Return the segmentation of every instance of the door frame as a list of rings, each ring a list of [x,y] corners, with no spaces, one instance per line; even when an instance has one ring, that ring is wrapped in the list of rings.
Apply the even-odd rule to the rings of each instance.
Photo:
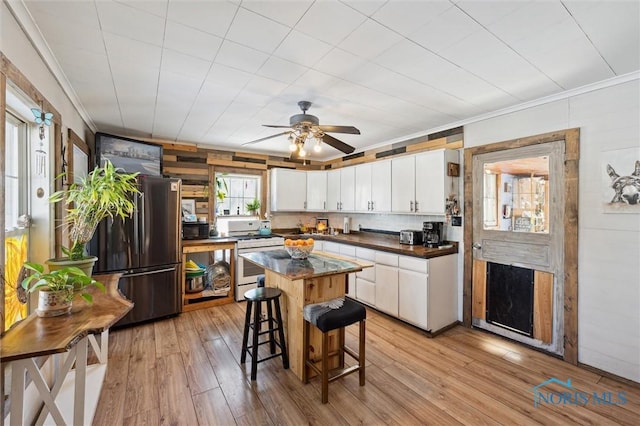
[[[473,157],[480,154],[563,140],[565,149],[564,156],[564,196],[565,200],[564,211],[564,266],[563,270],[564,280],[563,296],[564,300],[564,352],[563,359],[572,364],[577,365],[578,360],[578,202],[579,146],[580,128],[572,128],[484,145],[464,150],[464,236],[463,306],[463,324],[470,328],[472,324],[472,273],[473,255],[472,251],[473,235]]]

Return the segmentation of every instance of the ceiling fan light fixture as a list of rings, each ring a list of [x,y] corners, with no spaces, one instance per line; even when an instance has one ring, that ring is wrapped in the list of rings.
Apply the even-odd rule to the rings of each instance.
[[[313,151],[317,153],[320,152],[322,149],[320,139],[317,139],[313,149],[315,150]]]
[[[305,151],[303,146],[301,146],[299,150],[299,153],[298,153],[300,157],[305,157],[307,155],[306,151]]]

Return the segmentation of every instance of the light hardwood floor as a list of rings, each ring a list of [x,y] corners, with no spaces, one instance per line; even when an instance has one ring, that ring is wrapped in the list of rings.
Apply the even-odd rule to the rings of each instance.
[[[368,310],[366,386],[359,388],[357,374],[348,376],[329,385],[329,404],[321,405],[319,384],[316,378],[305,386],[289,370],[283,370],[279,357],[259,364],[257,382],[250,381],[250,362],[241,366],[240,357],[245,305],[236,303],[182,314],[177,317],[131,328],[113,331],[110,335],[108,371],[94,421],[95,425],[142,425],[146,424],[197,425],[317,424],[322,425],[355,424],[436,424],[501,424],[505,425],[550,424],[602,425],[607,424],[640,424],[640,389],[610,379],[484,332],[457,327],[433,339],[428,338],[418,330],[372,310]],[[624,405],[595,404],[593,399],[579,405],[542,403],[534,408],[534,387],[552,377],[564,381],[571,379],[572,390],[555,384],[544,386],[543,392],[582,392],[589,395],[611,392],[614,398],[623,391],[627,401]],[[355,348],[357,336],[356,325],[348,328],[347,341]]]

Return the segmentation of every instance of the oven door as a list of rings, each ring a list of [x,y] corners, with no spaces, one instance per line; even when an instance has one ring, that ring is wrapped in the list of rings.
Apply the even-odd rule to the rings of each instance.
[[[235,292],[236,300],[239,301],[244,300],[243,294],[249,290],[256,287],[257,281],[257,276],[264,274],[264,269],[251,262],[246,260],[238,255],[236,262],[236,287]],[[235,251],[239,254],[261,251],[268,251],[281,249],[283,247],[279,245],[279,246],[248,248],[240,248]]]

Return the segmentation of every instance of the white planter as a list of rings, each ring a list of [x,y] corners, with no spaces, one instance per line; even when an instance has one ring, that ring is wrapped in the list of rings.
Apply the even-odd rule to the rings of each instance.
[[[70,312],[71,310],[73,295],[73,286],[69,286],[64,290],[53,291],[46,289],[39,289],[38,306],[36,312],[39,317],[50,317],[64,315]]]

